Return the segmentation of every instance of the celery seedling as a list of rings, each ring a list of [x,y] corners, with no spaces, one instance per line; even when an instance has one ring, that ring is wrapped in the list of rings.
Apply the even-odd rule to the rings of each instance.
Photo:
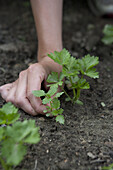
[[[38,132],[39,128],[35,126],[35,121],[33,120],[26,120],[22,122],[18,121],[17,121],[19,117],[18,110],[15,106],[10,103],[6,103],[1,109],[0,107],[0,126],[1,124],[0,131],[0,162],[4,170],[12,170],[14,165],[15,166],[16,166],[21,162],[25,155],[27,151],[27,147],[25,145],[26,143],[30,144],[34,144],[40,141],[40,136]],[[1,126],[5,124],[7,126]]]
[[[49,57],[59,64],[62,65],[62,71],[60,74],[59,79],[57,78],[57,83],[62,83],[58,85],[61,86],[61,87],[63,91],[66,95],[67,96],[66,101],[70,101],[73,103],[84,104],[79,100],[80,96],[81,89],[89,89],[90,87],[89,83],[86,81],[85,76],[87,76],[95,79],[99,77],[98,72],[96,72],[96,68],[93,67],[95,66],[99,63],[98,58],[99,57],[90,56],[89,54],[84,57],[80,59],[77,59],[71,56],[69,52],[65,49],[63,49],[63,50],[59,52],[55,51],[54,53],[48,54]],[[65,83],[68,85],[69,85],[73,92],[73,97],[71,98],[62,86],[63,81],[64,77],[66,79]],[[55,74],[57,74],[57,76],[58,78],[58,74],[57,73],[51,73],[51,76],[50,74],[47,80],[48,83],[56,83],[56,78]],[[51,81],[50,82],[50,78],[49,77],[51,77]]]
[[[53,53],[47,55],[57,63],[61,65],[62,65],[62,71],[59,75],[57,72],[51,72],[48,77],[47,80],[48,84],[49,82],[50,90],[49,89],[48,93],[46,93],[42,90],[37,91],[33,91],[33,93],[36,97],[40,97],[44,96],[45,97],[42,101],[43,104],[45,104],[49,103],[50,104],[46,106],[47,109],[43,112],[48,113],[45,115],[50,116],[51,113],[53,116],[57,116],[56,119],[56,121],[58,121],[63,124],[64,123],[64,119],[62,115],[63,109],[60,108],[60,101],[57,99],[64,93],[65,93],[67,97],[65,100],[67,101],[71,101],[73,103],[83,104],[82,101],[79,100],[80,96],[80,93],[82,89],[89,89],[90,87],[89,83],[86,81],[85,77],[87,76],[95,79],[99,77],[98,72],[96,72],[96,68],[93,67],[99,63],[98,58],[99,57],[90,56],[89,54],[84,57],[80,59],[77,59],[71,56],[69,52],[65,49],[63,49],[63,50],[59,52],[56,51]],[[73,97],[70,96],[63,87],[63,79],[65,79],[65,83],[72,89],[73,93]],[[56,93],[59,85],[63,92],[59,93]]]
[[[107,45],[110,44],[112,44],[113,42],[113,25],[111,25],[107,24],[107,26],[106,24],[103,30],[104,36],[102,39],[102,42]]]
[[[50,90],[46,93],[42,90],[37,91],[33,91],[34,96],[39,97],[43,97],[41,96],[45,97],[42,101],[42,103],[46,105],[46,110],[44,110],[44,113],[48,113],[46,115],[47,117],[51,115],[55,116],[56,118],[56,122],[58,122],[62,124],[64,124],[64,118],[62,114],[63,113],[63,109],[61,108],[60,107],[60,100],[59,102],[58,97],[59,97],[64,93],[62,92],[56,93],[58,88],[59,83],[61,86],[62,84],[62,82],[57,82],[57,78],[55,81],[55,76],[53,81],[52,79],[52,83],[54,81],[55,84],[48,85],[50,86]],[[55,73],[56,75],[58,74],[56,73]]]
[[[4,125],[2,124],[8,125],[13,123],[17,120],[19,119],[20,115],[18,114],[18,110],[14,105],[13,106],[10,102],[6,104],[1,108],[0,109],[0,125]]]

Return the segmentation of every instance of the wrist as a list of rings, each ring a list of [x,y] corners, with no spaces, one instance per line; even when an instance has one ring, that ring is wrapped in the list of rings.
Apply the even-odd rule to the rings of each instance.
[[[62,66],[55,62],[50,58],[48,56],[44,56],[46,57],[42,57],[44,58],[39,61],[39,62],[45,69],[47,73],[48,74],[49,74],[53,71],[54,72],[58,72],[59,74],[62,70]]]
[[[54,53],[54,51],[61,51],[62,49],[62,41],[59,41],[59,43],[51,43],[53,42],[49,43],[44,43],[46,42],[42,43],[39,42],[38,47],[38,54],[37,52],[38,56],[37,54],[38,57],[37,58],[39,62],[45,57],[47,57],[47,54]]]

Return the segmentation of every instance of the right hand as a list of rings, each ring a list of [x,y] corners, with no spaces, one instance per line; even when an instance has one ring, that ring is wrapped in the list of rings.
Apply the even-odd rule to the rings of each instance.
[[[62,69],[61,66],[56,63],[51,59],[49,57],[45,57],[38,63],[32,64],[29,68],[21,72],[20,71],[19,77],[15,82],[1,86],[0,88],[0,92],[3,99],[7,102],[11,102],[16,106],[22,109],[26,112],[32,115],[43,114],[45,113],[43,112],[46,108],[46,106],[42,104],[42,102],[40,98],[35,97],[32,93],[32,91],[41,89],[41,83],[44,81],[45,88],[47,89],[47,84],[46,80],[49,74],[53,71],[57,72],[61,72]]]

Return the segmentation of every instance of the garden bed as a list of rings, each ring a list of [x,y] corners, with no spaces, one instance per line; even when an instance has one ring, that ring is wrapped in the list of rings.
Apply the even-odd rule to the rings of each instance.
[[[24,160],[16,169],[18,170],[22,169],[33,170],[100,170],[102,166],[109,165],[113,160],[113,52],[112,45],[108,46],[104,45],[101,41],[102,35],[102,30],[105,24],[111,24],[113,19],[96,17],[92,14],[87,5],[86,1],[80,0],[79,2],[65,0],[64,3],[63,32],[63,37],[64,47],[68,49],[74,57],[81,57],[88,53],[92,55],[99,56],[100,64],[96,67],[100,74],[100,78],[96,80],[89,79],[91,86],[90,90],[84,90],[81,94],[81,100],[84,104],[83,106],[73,105],[70,102],[66,103],[63,95],[61,98],[61,105],[64,110],[65,124],[63,125],[56,123],[54,119],[41,116],[33,117],[20,110],[21,120],[26,119],[35,119],[38,126],[40,126],[41,141],[36,145],[31,145]],[[36,62],[37,43],[35,27],[31,10],[29,3],[17,1],[7,1],[7,3],[2,0],[0,3],[0,85],[11,82],[17,79],[19,72],[27,68],[32,63]],[[0,107],[5,103],[0,96]],[[103,107],[102,101],[105,105]]]

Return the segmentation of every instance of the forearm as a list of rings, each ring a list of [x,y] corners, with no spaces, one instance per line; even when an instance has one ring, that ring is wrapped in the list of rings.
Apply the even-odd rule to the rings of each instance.
[[[37,33],[38,39],[38,60],[40,61],[46,54],[55,51],[53,50],[58,50],[59,52],[62,48],[62,0],[31,0],[32,8],[35,21]]]

